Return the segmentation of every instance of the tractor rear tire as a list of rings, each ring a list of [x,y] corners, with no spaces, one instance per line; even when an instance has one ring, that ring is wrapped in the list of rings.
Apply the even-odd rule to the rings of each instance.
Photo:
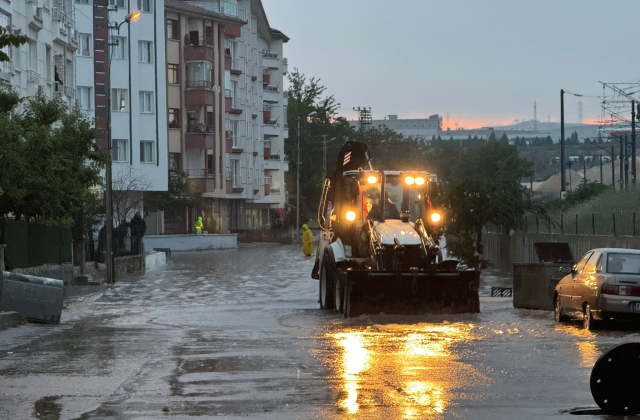
[[[334,272],[332,269],[330,260],[326,254],[323,256],[323,262],[320,270],[319,281],[319,301],[321,309],[331,309],[334,304],[333,286],[334,284]]]
[[[344,285],[339,275],[335,275],[335,284],[333,292],[334,294],[334,305],[337,312],[342,314],[344,311]]]

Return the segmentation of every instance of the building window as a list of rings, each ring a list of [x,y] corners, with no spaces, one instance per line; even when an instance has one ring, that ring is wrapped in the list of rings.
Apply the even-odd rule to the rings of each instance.
[[[152,141],[140,141],[140,162],[143,163],[152,163],[154,162],[153,155],[153,146],[154,142]]]
[[[126,7],[125,6],[125,0],[109,0],[109,5],[112,6],[116,6],[122,8]]]
[[[208,154],[207,157],[207,173],[212,176],[215,175],[215,162],[214,155],[212,154]]]
[[[166,22],[166,27],[167,39],[178,40],[180,39],[179,21],[171,19],[167,19]]]
[[[138,54],[138,58],[140,62],[147,63],[151,63],[153,59],[153,55],[152,42],[148,41],[139,41]]]
[[[78,48],[76,52],[78,56],[90,57],[92,49],[91,46],[91,42],[92,38],[91,34],[79,33],[78,36]]]
[[[178,70],[179,66],[176,64],[168,64],[167,71],[167,75],[168,83],[171,84],[179,84],[178,74]]]
[[[140,113],[153,113],[153,92],[144,91],[140,91],[139,95],[140,97]]]
[[[172,170],[180,170],[180,154],[178,153],[169,153],[169,169]]]
[[[231,90],[230,94],[232,102],[232,108],[237,109],[238,103],[237,104],[236,94],[238,91],[238,82],[236,81],[231,81],[230,86]]]
[[[127,162],[127,154],[128,146],[127,148],[128,141],[125,139],[112,139],[112,158],[113,162]]]
[[[200,88],[213,89],[213,84],[211,81],[211,63],[207,61],[203,61],[201,62],[191,62],[186,64],[187,74],[187,79],[186,83],[188,88]]]
[[[180,109],[176,109],[170,108],[168,110],[168,124],[169,128],[180,128]]]
[[[110,46],[111,54],[111,59],[126,59],[126,45],[127,39],[124,37],[115,36],[111,38]]]
[[[112,111],[123,112],[127,112],[127,89],[112,89],[111,102],[111,107]]]
[[[147,12],[147,13],[151,12],[151,1],[153,0],[139,0],[137,1],[138,9],[139,11],[143,12]]]
[[[234,159],[230,161],[231,165],[230,169],[231,171],[232,184],[234,188],[236,188],[240,186],[240,178],[239,180],[240,172],[240,164],[239,160]]]
[[[92,87],[86,87],[78,86],[77,89],[79,101],[79,105],[82,110],[92,110]]]
[[[230,130],[232,134],[232,147],[235,148],[240,148],[240,138],[239,133],[240,121],[238,120],[231,120],[230,123]]]

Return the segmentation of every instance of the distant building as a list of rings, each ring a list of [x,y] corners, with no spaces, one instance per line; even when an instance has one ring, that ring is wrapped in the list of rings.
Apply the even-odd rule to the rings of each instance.
[[[442,117],[436,114],[424,119],[399,119],[397,115],[390,115],[381,120],[373,120],[369,127],[376,128],[386,127],[396,132],[401,134],[405,137],[430,141],[433,136],[438,136],[442,129]],[[361,128],[360,127],[359,121],[350,121],[351,126],[357,129]]]

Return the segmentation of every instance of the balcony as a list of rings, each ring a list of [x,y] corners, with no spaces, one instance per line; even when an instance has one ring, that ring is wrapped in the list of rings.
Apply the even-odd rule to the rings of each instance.
[[[271,119],[271,107],[270,105],[265,103],[264,105],[263,103],[263,121],[266,125]]]
[[[270,159],[271,157],[271,141],[269,140],[265,140],[264,143],[264,158],[266,159]]]
[[[194,108],[205,105],[215,105],[215,95],[217,86],[212,81],[204,80],[186,80],[185,102],[187,107]]]
[[[230,89],[225,89],[225,109],[227,113],[239,115],[243,112],[240,106],[239,100],[235,97]]]
[[[279,87],[277,86],[272,86],[267,85],[263,86],[264,91],[263,94],[263,100],[267,102],[273,103],[277,103],[280,102],[282,96],[281,95],[279,91]]]
[[[187,127],[187,131],[185,137],[185,148],[189,150],[196,150],[213,149],[215,146],[215,137],[212,126],[201,123],[190,123]]]
[[[287,58],[283,58],[283,74],[288,74],[288,60]]]
[[[263,163],[263,170],[280,170],[282,169],[282,165],[281,156],[278,154],[272,154],[269,159],[265,157],[265,159]]]
[[[189,35],[185,35],[184,50],[184,61],[208,61],[213,63],[215,59],[215,52],[213,46],[213,39],[211,39],[200,37],[193,37]]]
[[[186,173],[188,178],[204,178],[206,174],[206,171],[203,167],[202,169],[186,169]]]
[[[228,16],[244,20],[245,18],[244,8],[240,7],[235,3],[225,1],[213,0],[190,0],[185,2],[187,3],[210,11],[211,11]]]
[[[277,137],[281,135],[282,131],[280,125],[277,120],[270,120],[266,122],[265,121],[263,128],[263,135],[266,137]]]
[[[43,83],[43,79],[41,74],[32,70],[27,70],[26,75],[27,73],[27,83],[32,83],[40,85],[44,84]]]

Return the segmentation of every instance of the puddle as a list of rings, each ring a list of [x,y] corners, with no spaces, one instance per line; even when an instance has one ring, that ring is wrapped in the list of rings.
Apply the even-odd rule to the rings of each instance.
[[[46,396],[35,402],[34,407],[34,414],[36,418],[43,420],[59,420],[61,416],[61,412],[62,408],[56,401],[61,397],[57,396]]]

